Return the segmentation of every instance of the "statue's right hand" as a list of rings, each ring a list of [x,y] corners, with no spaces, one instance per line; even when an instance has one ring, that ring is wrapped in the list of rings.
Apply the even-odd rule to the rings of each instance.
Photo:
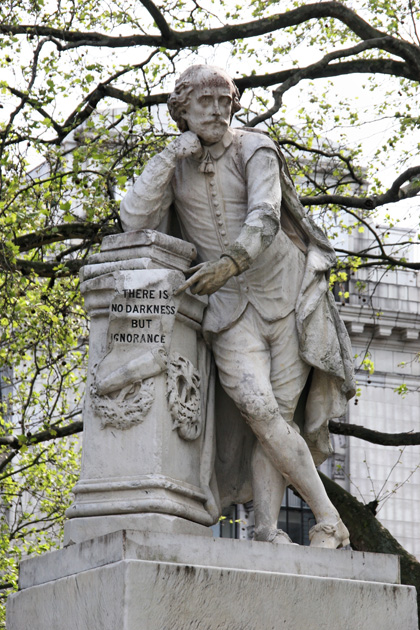
[[[198,159],[200,158],[203,151],[203,148],[197,135],[190,131],[186,131],[173,141],[173,145],[177,155],[178,159],[184,159],[193,155]]]

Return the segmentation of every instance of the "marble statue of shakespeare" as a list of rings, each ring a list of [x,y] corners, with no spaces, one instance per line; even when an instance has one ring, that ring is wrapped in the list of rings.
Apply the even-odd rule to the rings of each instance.
[[[293,485],[312,509],[317,522],[310,534],[311,545],[333,548],[348,544],[348,531],[328,498],[315,468],[329,453],[328,419],[343,415],[347,400],[355,394],[350,343],[328,287],[329,272],[335,261],[335,254],[324,234],[305,213],[300,203],[281,153],[269,137],[256,131],[230,127],[231,118],[240,108],[238,90],[224,70],[210,66],[192,66],[181,75],[168,102],[169,110],[182,134],[148,162],[143,172],[121,202],[121,221],[125,231],[143,228],[159,229],[168,212],[176,212],[183,238],[196,246],[200,262],[179,291],[187,290],[210,297],[203,322],[203,333],[213,353],[221,385],[239,410],[251,430],[254,440],[249,462],[255,517],[255,539],[280,543],[290,542],[286,534],[276,527],[283,494],[288,484]],[[240,499],[237,482],[231,479],[226,469],[218,480],[224,500]],[[243,453],[233,463],[240,468]]]

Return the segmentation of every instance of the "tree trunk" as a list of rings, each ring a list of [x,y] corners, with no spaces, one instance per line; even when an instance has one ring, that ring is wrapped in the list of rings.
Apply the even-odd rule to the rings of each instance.
[[[321,479],[332,502],[339,512],[350,532],[351,545],[355,550],[361,551],[400,555],[401,571],[401,584],[416,586],[418,608],[420,611],[420,564],[415,557],[406,551],[391,534],[377,519],[370,508],[364,505],[332,480],[320,473]]]

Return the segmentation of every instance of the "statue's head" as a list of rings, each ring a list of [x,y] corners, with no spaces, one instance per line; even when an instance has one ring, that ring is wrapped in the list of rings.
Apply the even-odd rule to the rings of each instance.
[[[239,92],[233,81],[223,69],[217,67],[204,65],[194,65],[187,69],[177,80],[174,91],[168,99],[168,108],[171,116],[175,121],[181,132],[190,130],[196,133],[205,144],[211,144],[221,139],[230,123],[233,114],[241,109],[239,98]]]

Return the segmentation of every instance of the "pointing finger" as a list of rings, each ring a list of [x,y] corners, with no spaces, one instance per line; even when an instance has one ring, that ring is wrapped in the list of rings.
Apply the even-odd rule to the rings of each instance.
[[[187,289],[189,285],[188,283],[185,283],[183,284],[175,290],[173,294],[175,297],[179,295]]]
[[[174,296],[177,296],[191,286],[197,282],[198,278],[195,274],[190,278],[183,284],[174,292]]]
[[[205,263],[204,262],[190,268],[183,273],[187,274],[194,273],[199,270],[203,267]]]

